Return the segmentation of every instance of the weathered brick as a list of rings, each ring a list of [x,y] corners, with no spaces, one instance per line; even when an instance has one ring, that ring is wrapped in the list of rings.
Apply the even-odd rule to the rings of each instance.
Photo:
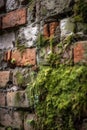
[[[87,41],[80,41],[82,42],[77,42],[75,46],[74,47],[74,63],[86,63],[87,65]]]
[[[27,121],[31,121],[29,120],[34,121],[36,120],[35,114],[31,114],[27,113],[24,115],[24,130],[33,130],[34,129],[32,125],[29,125],[31,124]]]
[[[6,52],[5,57],[4,55],[4,60],[7,61],[14,59],[15,61],[16,66],[29,66],[37,64],[36,63],[36,49],[34,48],[30,48],[32,49],[26,49],[23,53],[18,50],[15,50],[11,52],[10,51]]]
[[[57,27],[59,24],[58,22],[54,22],[50,23],[50,36],[54,36],[55,31]]]
[[[10,82],[10,75],[11,75],[10,71],[0,71],[0,88],[5,87],[6,87],[6,86],[8,82],[9,80]]]
[[[43,34],[45,38],[50,38],[48,37],[54,36],[55,31],[57,27],[59,24],[58,22],[50,22],[52,23],[45,24],[43,30]]]
[[[26,23],[27,16],[26,15],[26,9],[24,8],[22,9],[18,9],[18,10],[7,13],[2,19],[2,27],[3,29],[13,27],[20,25],[22,25]]]
[[[6,93],[1,93],[0,91],[0,106],[5,106],[6,100],[5,101]]]
[[[43,34],[45,38],[48,38],[50,35],[49,28],[49,24],[45,24],[43,28]]]
[[[22,129],[23,125],[22,121],[23,119],[23,113],[22,112],[18,112],[4,109],[3,109],[1,110],[0,111],[0,124],[4,125],[6,127],[10,127],[18,129]]]
[[[11,106],[18,107],[29,107],[29,101],[28,103],[27,93],[26,95],[25,91],[16,91],[14,92],[8,92],[7,95],[7,105],[11,107]]]

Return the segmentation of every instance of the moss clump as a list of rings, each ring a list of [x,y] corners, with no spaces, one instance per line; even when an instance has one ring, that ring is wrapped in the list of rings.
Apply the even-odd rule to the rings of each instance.
[[[78,0],[74,6],[74,10],[73,8],[74,12],[74,17],[76,22],[87,22],[87,2],[86,2],[82,0]]]
[[[32,83],[31,89],[34,102],[36,101],[36,105],[35,105],[37,117],[37,125],[36,129],[41,130],[75,130],[79,129],[78,127],[79,121],[80,123],[82,119],[82,115],[84,115],[87,108],[87,67],[85,66],[78,66],[78,65],[71,67],[73,66],[67,66],[61,65],[57,68],[49,67],[43,67],[39,72],[36,81]],[[36,99],[35,97],[37,96],[38,98]]]

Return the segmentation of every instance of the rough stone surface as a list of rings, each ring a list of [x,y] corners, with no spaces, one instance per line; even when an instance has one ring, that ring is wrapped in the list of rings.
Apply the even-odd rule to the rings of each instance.
[[[17,26],[20,25],[22,25],[26,23],[27,16],[26,15],[26,9],[24,8],[22,9],[18,9],[18,10],[7,13],[2,19],[2,28],[4,29]]]
[[[1,118],[0,122],[1,124],[6,126],[7,127],[12,127],[18,129],[22,129],[23,127],[23,122],[22,124],[23,117],[23,113],[21,112],[14,112],[10,110],[8,110],[2,109],[4,110],[0,110],[0,120]]]
[[[53,0],[55,1],[51,0],[43,0],[45,1],[41,1],[41,14],[48,17],[51,16],[57,15],[61,13],[69,12],[71,4],[72,6],[74,1],[72,0],[64,0],[66,1],[62,0]]]
[[[7,0],[6,5],[6,9],[7,11],[11,11],[18,8],[18,0]]]
[[[10,71],[0,71],[0,88],[6,87],[7,84],[10,80],[10,75],[11,75]]]
[[[73,19],[71,18],[66,18],[60,21],[60,27],[61,35],[61,39],[63,39],[69,35],[74,33],[75,26],[73,22]]]
[[[25,69],[21,68],[16,69],[18,68],[16,68],[13,72],[13,84],[15,84],[15,85],[20,87],[21,89],[21,86],[25,88],[27,85],[31,80],[32,76],[31,77],[29,68],[23,68]],[[18,74],[20,74],[23,78],[22,82],[21,83],[20,85],[18,82],[18,76],[19,78]]]
[[[14,40],[15,42],[15,33],[13,32],[8,32],[10,33],[5,33],[2,35],[0,35],[0,49],[9,49],[13,48],[13,44],[12,44]]]
[[[74,48],[74,63],[86,63],[87,65],[87,41],[80,41],[82,42],[77,42]]]
[[[29,107],[29,103],[27,97],[27,93],[26,95],[25,91],[16,91],[18,92],[14,91],[16,92],[8,92],[7,95],[7,105],[11,107],[13,106],[16,107]]]
[[[27,113],[24,115],[24,129],[27,130],[33,130],[33,126],[30,125],[28,121],[33,120],[35,120],[35,114],[31,114]]]
[[[30,25],[20,29],[18,33],[18,39],[19,39],[21,43],[25,43],[27,47],[31,47],[35,45],[35,42],[37,38],[38,34],[38,25],[36,24],[30,24]]]
[[[0,106],[5,106],[6,100],[5,102],[6,93],[4,93],[0,92]]]

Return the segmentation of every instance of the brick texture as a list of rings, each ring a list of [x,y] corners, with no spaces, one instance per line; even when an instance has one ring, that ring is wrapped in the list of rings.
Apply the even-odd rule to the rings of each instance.
[[[21,112],[14,112],[10,110],[8,110],[2,109],[4,110],[0,110],[0,124],[5,125],[3,126],[9,127],[9,126],[14,128],[17,129],[22,129],[23,125],[22,121],[23,117],[23,113]]]
[[[22,53],[18,50],[10,51],[6,52],[4,58],[5,61],[11,61],[13,58],[15,61],[15,65],[18,66],[29,66],[37,64],[36,63],[36,49],[34,48],[30,48],[32,49],[27,49]]]
[[[59,24],[58,22],[54,22],[50,23],[50,36],[54,36],[55,31],[57,27]]]
[[[27,96],[28,95],[24,92],[26,91],[17,91],[19,92],[16,91],[14,92],[8,92],[7,95],[7,105],[11,107],[13,106],[16,107],[29,107]]]
[[[0,91],[0,106],[5,106],[5,101],[6,103],[5,99],[6,93],[1,93]]]
[[[81,42],[77,42],[74,48],[74,63],[87,63],[87,41],[83,41]]]
[[[6,87],[6,86],[8,82],[9,80],[10,82],[10,73],[11,75],[10,71],[0,71],[0,88],[5,87]]]
[[[43,34],[45,38],[48,38],[54,36],[55,32],[56,29],[59,24],[58,22],[50,22],[52,23],[45,24],[43,28]]]
[[[22,25],[26,23],[27,16],[26,15],[26,9],[24,8],[19,10],[13,11],[11,12],[6,14],[2,19],[2,27],[3,29],[13,27],[20,25]]]

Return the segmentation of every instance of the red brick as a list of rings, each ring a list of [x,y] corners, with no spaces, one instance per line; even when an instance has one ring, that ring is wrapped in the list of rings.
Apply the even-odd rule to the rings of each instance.
[[[58,22],[50,22],[52,23],[45,24],[43,29],[43,33],[45,38],[49,38],[50,36],[54,36],[55,31],[57,27],[59,24]]]
[[[1,87],[6,87],[6,85],[10,79],[10,73],[11,75],[10,71],[0,71],[0,87],[3,88]]]
[[[74,48],[74,63],[83,62],[81,61],[85,60],[84,54],[85,52],[84,46],[86,43],[86,49],[87,47],[87,42],[80,42],[76,43],[76,44]],[[86,58],[87,60],[87,57]]]
[[[10,51],[6,52],[5,57],[4,55],[4,60],[7,61],[14,59],[15,61],[16,66],[24,66],[35,65],[36,63],[36,49],[34,48],[30,48],[32,49],[26,49],[23,53],[18,50],[15,50],[11,52]]]
[[[26,10],[24,7],[23,9],[19,9],[15,11],[13,11],[9,13],[6,14],[2,19],[2,27],[3,29],[13,27],[20,25],[21,25],[25,24],[27,19]]]
[[[1,93],[0,91],[0,106],[5,106],[5,99],[6,93]]]
[[[49,29],[49,25],[47,24],[45,24],[43,28],[43,34],[45,38],[48,38],[50,35]]]
[[[58,22],[54,22],[50,23],[50,36],[54,36],[55,31],[57,27],[59,24]]]

